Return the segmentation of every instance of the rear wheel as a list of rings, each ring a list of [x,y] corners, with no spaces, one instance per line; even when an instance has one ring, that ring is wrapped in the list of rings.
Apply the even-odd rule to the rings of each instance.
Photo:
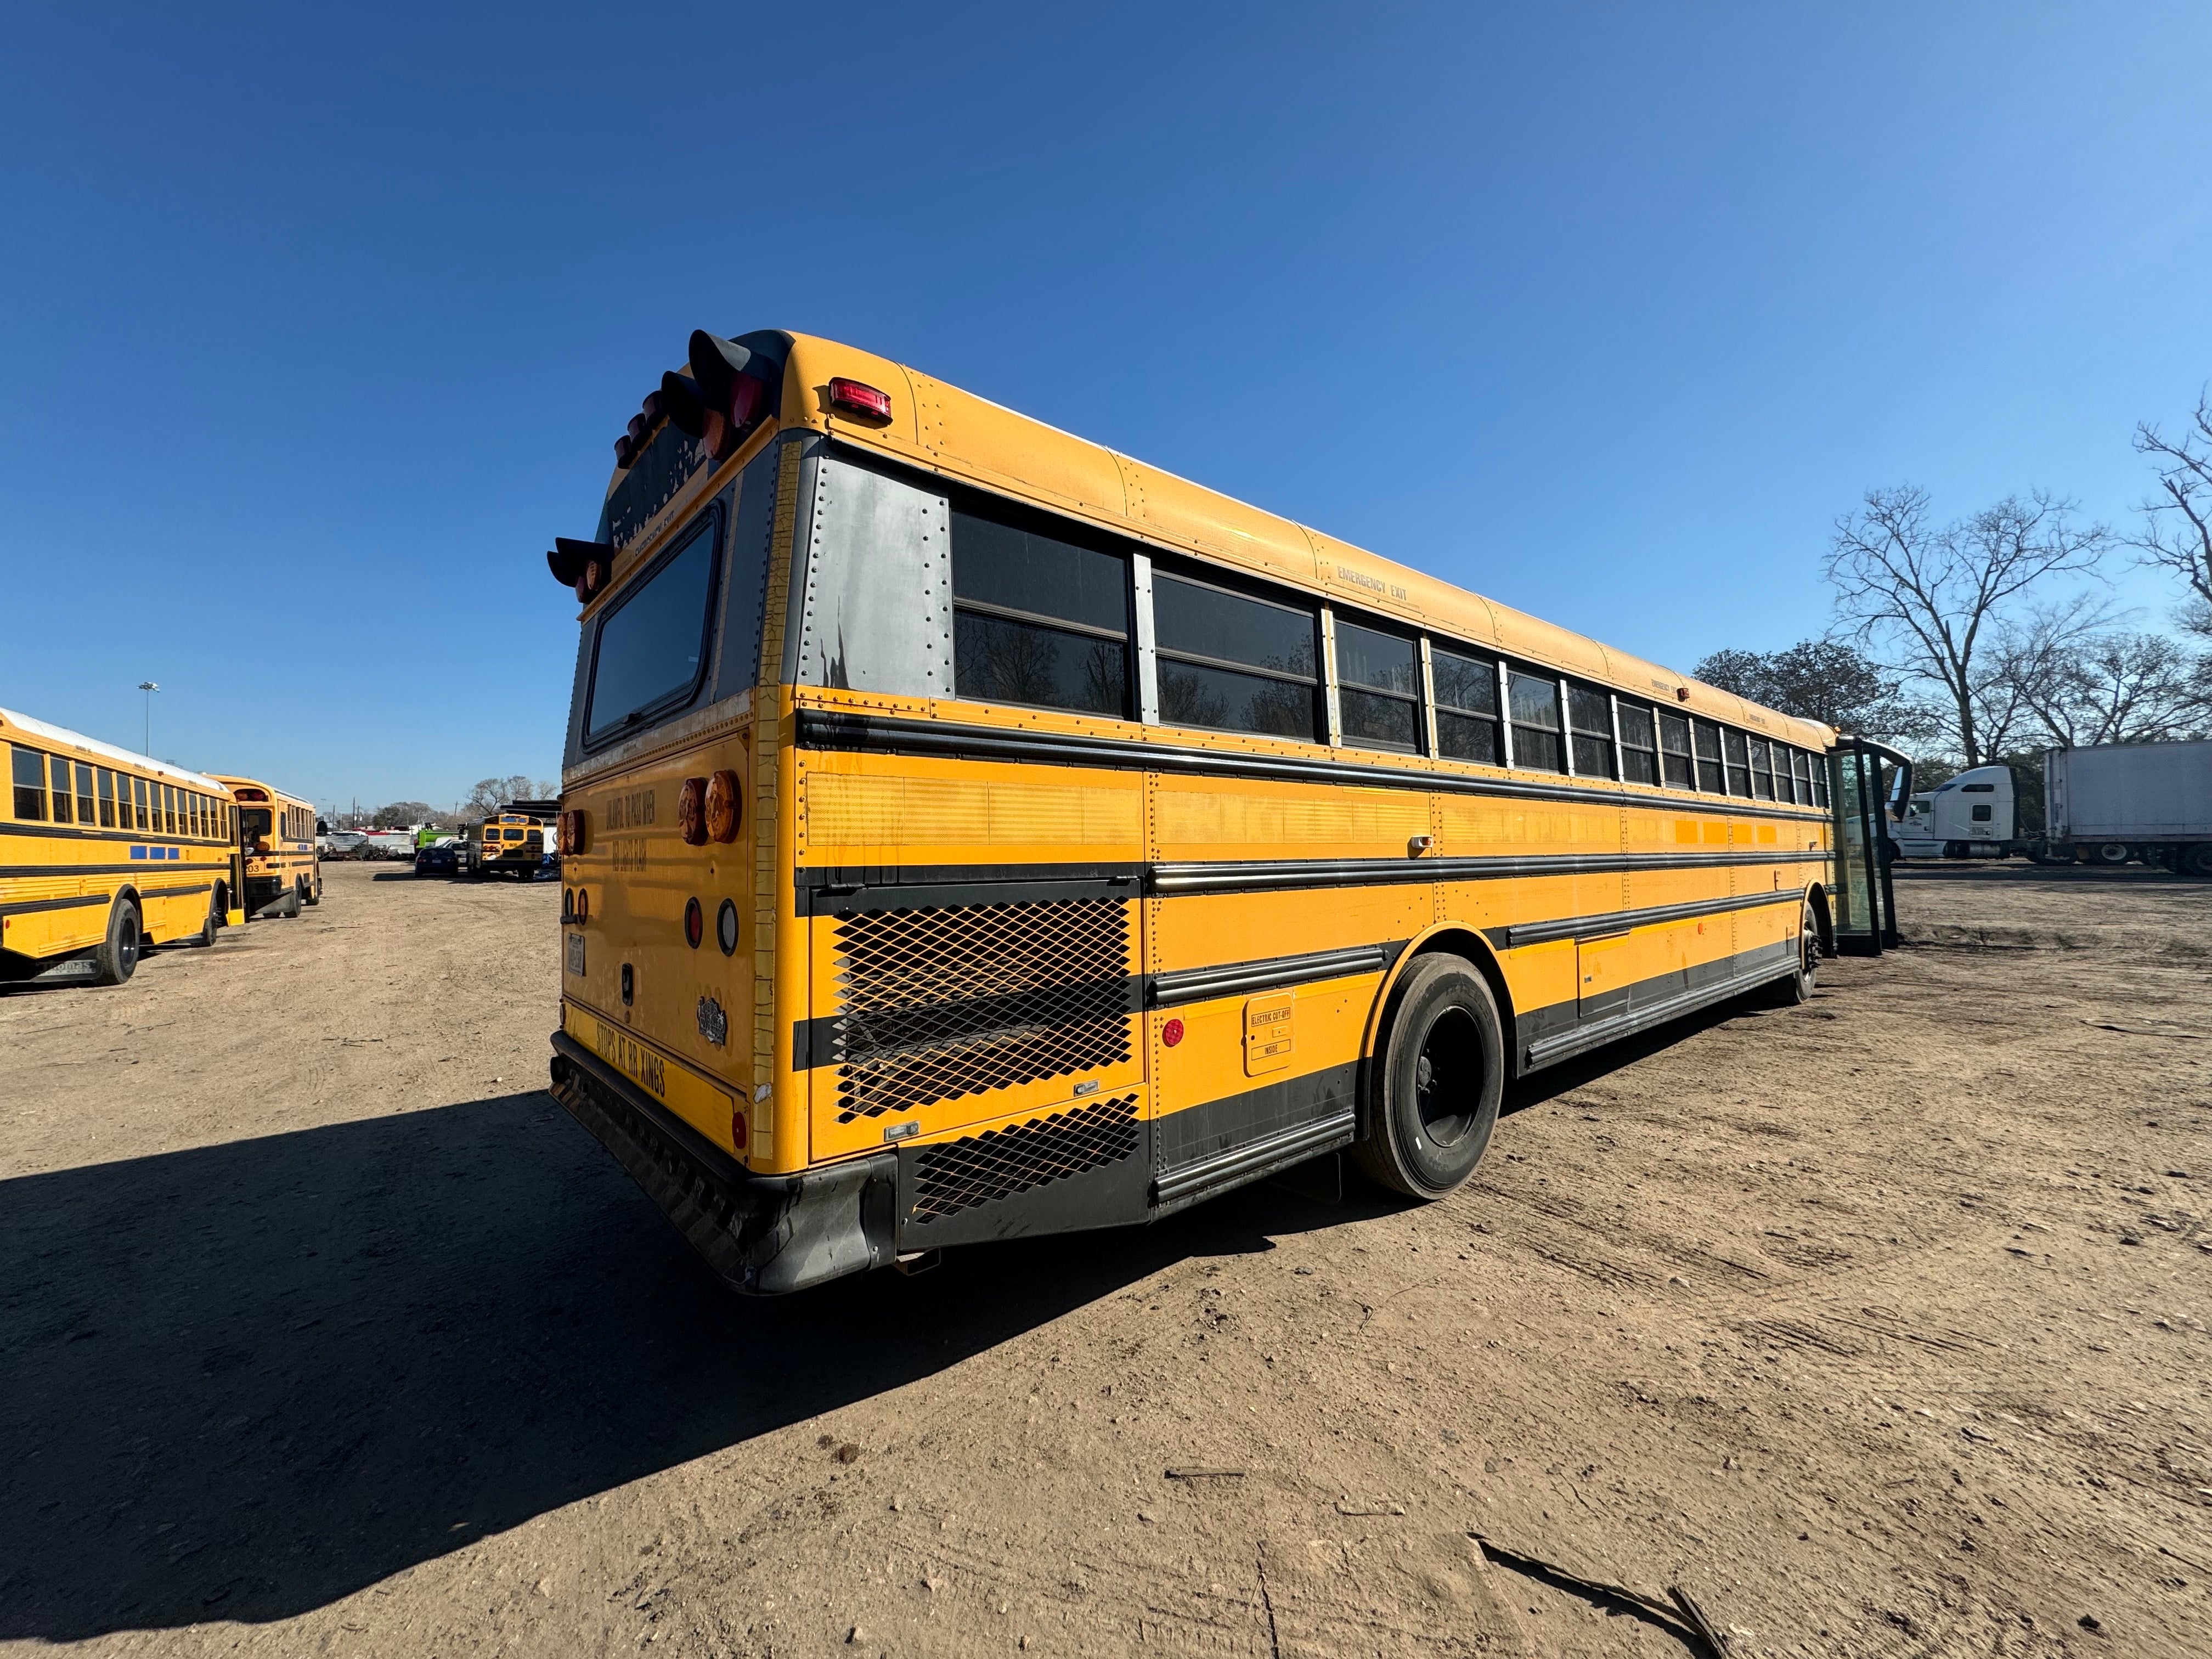
[[[2189,845],[2181,850],[2178,862],[2179,872],[2193,877],[2212,878],[2212,842],[2199,842]]]
[[[1814,991],[1820,949],[1817,921],[1809,901],[1801,907],[1801,924],[1797,946],[1797,961],[1792,971],[1765,988],[1765,997],[1771,1006],[1784,1007],[1797,1006],[1809,1000]]]
[[[222,889],[218,885],[211,896],[209,912],[204,918],[201,928],[194,937],[194,942],[204,947],[212,947],[216,941],[218,932],[222,924],[223,903]]]
[[[303,896],[307,903],[311,905],[319,904],[323,896],[323,883],[319,870],[312,878],[305,879]]]
[[[1486,1147],[1499,1110],[1505,1066],[1502,1026],[1490,988],[1474,965],[1460,957],[1441,954],[1418,958],[1395,992],[1373,1078],[1364,1131],[1353,1152],[1363,1169],[1378,1182],[1414,1197],[1432,1200],[1446,1195],[1469,1178]]]
[[[117,987],[127,981],[135,971],[144,944],[139,908],[134,900],[124,896],[112,906],[106,936],[94,951],[95,984]]]
[[[2082,848],[2084,861],[2101,866],[2114,866],[2124,865],[2129,861],[2130,849],[2126,844],[2112,842],[2092,844]]]

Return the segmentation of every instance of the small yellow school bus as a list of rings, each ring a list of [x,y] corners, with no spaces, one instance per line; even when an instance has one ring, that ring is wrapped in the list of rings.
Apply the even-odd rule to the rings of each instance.
[[[563,863],[561,1028],[553,1039],[553,1090],[733,1287],[781,1291],[961,1243],[1146,1221],[1340,1148],[1382,1182],[1424,1199],[1452,1193],[1484,1154],[1507,1082],[1727,998],[1807,999],[1822,954],[1893,940],[1880,805],[1886,750],[1747,702],[1037,422],[884,358],[803,335],[698,335],[623,434],[596,536],[557,541],[548,564],[583,604],[556,835]]]
[[[145,947],[184,940],[212,945],[221,926],[243,921],[239,897],[242,871],[234,853],[233,803],[222,782],[0,708],[0,750],[5,754],[9,785],[0,814],[0,981],[88,974],[97,982],[113,986],[130,979]]]
[[[228,787],[236,803],[240,844],[244,859],[244,896],[246,911],[255,919],[280,916],[298,917],[303,906],[319,903],[323,892],[315,815],[312,805],[255,779],[225,775],[219,780]]]

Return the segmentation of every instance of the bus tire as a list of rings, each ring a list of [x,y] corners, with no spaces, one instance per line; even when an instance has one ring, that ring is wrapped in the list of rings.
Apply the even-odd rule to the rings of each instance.
[[[1820,947],[1818,924],[1809,901],[1802,906],[1797,963],[1794,970],[1773,981],[1765,990],[1765,999],[1770,1006],[1787,1008],[1809,1001],[1815,989]]]
[[[316,905],[319,903],[323,896],[323,887],[319,871],[313,878],[304,878],[305,889],[303,896],[307,903],[310,905]]]
[[[209,912],[204,918],[202,927],[193,937],[193,942],[203,947],[210,948],[216,944],[219,929],[222,924],[222,889],[218,886],[211,896]]]
[[[1485,1152],[1498,1115],[1506,1068],[1502,1024],[1489,986],[1474,964],[1455,955],[1437,954],[1418,957],[1395,989],[1377,1054],[1370,1068],[1370,1094],[1364,1133],[1352,1151],[1367,1175],[1386,1187],[1424,1200],[1442,1198],[1468,1181]]]
[[[143,925],[138,906],[134,899],[123,896],[112,905],[106,938],[94,951],[94,983],[104,986],[118,986],[127,981],[135,972],[143,945]]]
[[[2176,862],[2179,872],[2195,878],[2212,878],[2212,842],[2197,842],[2181,848]]]
[[[2116,866],[2126,864],[2129,860],[2131,849],[2124,842],[2092,843],[2084,849],[2087,854],[2085,861],[2105,866]]]

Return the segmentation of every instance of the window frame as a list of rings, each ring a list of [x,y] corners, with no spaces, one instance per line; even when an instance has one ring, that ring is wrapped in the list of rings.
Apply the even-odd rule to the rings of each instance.
[[[1310,688],[1308,735],[1295,738],[1242,726],[1204,726],[1169,719],[1163,708],[1157,723],[1181,730],[1219,732],[1327,745],[1327,698],[1329,687],[1328,665],[1324,651],[1322,616],[1324,607],[1317,597],[1304,606],[1253,590],[1262,584],[1239,585],[1216,578],[1230,574],[1210,567],[1155,557],[1151,563],[1148,597],[1156,607],[1161,581],[1177,581],[1309,619],[1312,629],[1313,672],[1310,678],[1223,658],[1216,658],[1161,644],[1156,610],[1150,631],[1156,674],[1164,682],[1158,665],[1177,661],[1218,672]]]
[[[1721,733],[1724,785],[1723,793],[1733,799],[1752,799],[1747,735],[1738,728],[1722,724],[1718,728]],[[1738,788],[1736,774],[1742,773],[1743,787]]]
[[[1466,765],[1488,765],[1507,769],[1510,763],[1504,708],[1504,660],[1498,653],[1452,641],[1427,636],[1427,688],[1436,732],[1434,756]],[[1439,653],[1479,668],[1490,686],[1492,707],[1487,712],[1444,702],[1436,690],[1436,658]],[[1449,753],[1443,740],[1446,716],[1487,726],[1492,741],[1492,757],[1487,760]]]
[[[13,821],[22,823],[45,823],[52,821],[48,814],[48,788],[47,758],[44,752],[25,744],[10,744],[10,805]],[[22,807],[22,798],[27,787],[20,781],[24,763],[27,758],[37,775],[36,786],[28,792],[36,795],[35,811],[27,813]]]
[[[1510,659],[1501,658],[1502,684],[1501,702],[1510,737],[1509,765],[1512,769],[1533,771],[1553,776],[1571,777],[1564,678],[1554,672],[1529,672]],[[1560,724],[1550,729],[1512,718],[1512,690],[1516,679],[1547,688],[1553,701],[1552,708]],[[1524,731],[1537,738],[1547,738],[1559,745],[1559,765],[1553,767],[1528,764],[1522,758],[1521,735]]]
[[[1657,707],[1646,699],[1629,697],[1615,691],[1613,697],[1618,752],[1620,764],[1621,781],[1652,787],[1663,787],[1663,763],[1660,744]],[[1628,757],[1631,751],[1649,757],[1650,776],[1642,779],[1628,777]],[[1631,742],[1632,728],[1641,726],[1643,742]]]
[[[1571,775],[1578,778],[1601,778],[1603,781],[1616,782],[1621,781],[1616,715],[1611,689],[1565,677],[1561,679],[1563,718],[1566,725],[1564,733]],[[1577,690],[1605,704],[1604,727],[1600,731],[1576,724],[1575,700]],[[1582,738],[1601,744],[1606,769],[1601,774],[1585,770],[1577,744]]]
[[[1773,745],[1770,740],[1757,735],[1747,734],[1747,763],[1753,798],[1771,801],[1778,799],[1773,758]],[[1763,778],[1765,787],[1762,793],[1759,786]]]
[[[583,686],[583,707],[579,724],[579,742],[583,753],[596,752],[647,730],[665,718],[692,705],[711,678],[714,667],[715,629],[719,625],[727,544],[727,492],[710,499],[628,585],[614,604],[592,620],[590,659]],[[672,564],[688,551],[702,533],[710,538],[708,580],[702,610],[700,658],[692,681],[625,714],[617,724],[594,735],[592,708],[604,637],[608,626]]]
[[[1717,721],[1691,715],[1692,769],[1697,793],[1725,796],[1728,793],[1725,771],[1725,742],[1722,733],[1723,729]],[[1711,735],[1713,750],[1708,756],[1698,739]]]
[[[1425,636],[1418,633],[1407,635],[1382,625],[1361,614],[1328,607],[1328,630],[1331,639],[1329,686],[1338,697],[1338,738],[1340,745],[1370,753],[1426,755],[1431,752],[1428,714],[1431,711]],[[1346,678],[1342,667],[1341,632],[1346,626],[1380,638],[1399,641],[1410,647],[1413,686],[1408,692]],[[1341,707],[1346,691],[1386,700],[1411,708],[1413,738],[1410,747],[1352,736],[1346,729]]]
[[[1133,721],[1140,719],[1137,561],[1148,551],[1140,543],[988,491],[969,488],[954,489],[947,497],[946,517],[951,615],[954,622],[952,694],[956,700],[997,703],[1094,718]],[[956,520],[963,515],[1119,562],[1124,626],[1119,634],[1094,623],[1032,611],[994,601],[963,598],[958,592],[959,538]],[[973,692],[961,686],[958,678],[958,619],[962,611],[1013,623],[1095,639],[1119,641],[1122,652],[1122,698],[1121,710],[1112,713]]]

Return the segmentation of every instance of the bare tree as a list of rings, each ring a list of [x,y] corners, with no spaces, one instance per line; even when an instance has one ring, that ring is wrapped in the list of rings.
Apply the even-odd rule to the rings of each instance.
[[[462,812],[479,817],[496,813],[503,804],[511,800],[536,799],[532,780],[526,775],[513,775],[503,777],[491,777],[481,780],[474,786],[461,808]]]
[[[1903,696],[1898,679],[1853,645],[1835,640],[1809,639],[1780,652],[1763,653],[1727,648],[1707,656],[1694,669],[1695,678],[1791,715],[1821,721],[1856,734],[1907,742],[1927,736],[1936,723],[1925,708]]]
[[[2166,635],[2115,631],[2075,636],[2061,616],[2054,626],[2048,612],[2039,612],[2003,636],[1998,652],[2003,672],[2048,741],[2069,746],[2169,740],[2201,734],[2212,719],[2212,659],[2191,653]]]
[[[426,803],[416,801],[398,801],[379,808],[371,815],[369,827],[378,830],[407,828],[428,823],[433,816],[433,809]]]
[[[2075,526],[2069,518],[2074,504],[2039,491],[2025,499],[2013,495],[1967,518],[1939,527],[1930,520],[1928,493],[1911,485],[1869,491],[1859,510],[1838,519],[1826,569],[1851,640],[1887,655],[1887,665],[1907,684],[1926,684],[1941,707],[1945,738],[1971,766],[2000,748],[1986,728],[1990,716],[2004,720],[2018,700],[1993,672],[1993,635],[2029,591],[2057,576],[2094,574],[2113,538],[2104,526]]]
[[[2133,441],[2136,452],[2150,459],[2156,475],[2156,489],[2142,504],[2142,529],[2127,541],[2141,552],[2144,564],[2166,570],[2181,579],[2191,596],[2181,619],[2190,631],[2212,636],[2212,390],[2201,392],[2189,426],[2177,440],[2169,440],[2151,422],[2139,423]]]

